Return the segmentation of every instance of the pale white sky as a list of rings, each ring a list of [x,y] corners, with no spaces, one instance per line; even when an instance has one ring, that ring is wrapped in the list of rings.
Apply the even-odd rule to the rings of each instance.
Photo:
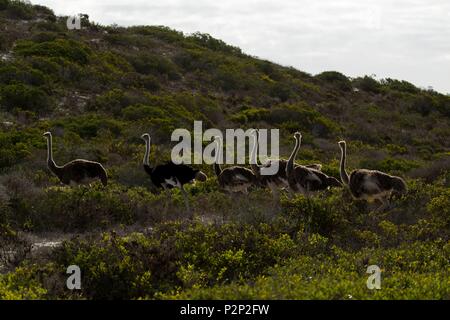
[[[56,14],[71,15],[87,13],[91,20],[103,24],[116,23],[123,26],[138,25],[163,25],[188,33],[199,31],[223,40],[228,43],[239,47],[246,53],[314,74],[327,70],[339,71],[351,77],[376,74],[378,79],[389,77],[409,81],[421,87],[431,86],[442,93],[450,93],[450,1],[446,0],[260,0],[132,0],[32,0],[32,3],[45,5],[53,9]]]

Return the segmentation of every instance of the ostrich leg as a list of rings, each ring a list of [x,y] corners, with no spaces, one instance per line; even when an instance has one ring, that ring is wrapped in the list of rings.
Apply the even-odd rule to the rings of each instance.
[[[185,204],[187,210],[191,216],[192,219],[193,212],[191,211],[189,202],[188,195],[186,191],[182,185],[180,188],[180,189],[183,195],[184,200]]]
[[[273,200],[273,209],[278,209],[280,204],[280,193],[276,185],[269,183],[269,187],[271,191]]]
[[[376,209],[375,210],[374,212],[382,212],[388,208],[389,206],[389,200],[383,197],[384,198],[379,198],[379,200],[382,204]]]
[[[163,208],[164,216],[168,215],[167,214],[167,213],[169,206],[169,202],[171,198],[171,193],[170,189],[163,185],[162,185],[164,197],[164,206]]]

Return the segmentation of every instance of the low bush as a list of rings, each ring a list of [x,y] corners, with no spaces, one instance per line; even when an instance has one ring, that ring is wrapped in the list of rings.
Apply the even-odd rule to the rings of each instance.
[[[52,100],[47,93],[43,90],[36,87],[19,83],[15,84],[6,85],[0,88],[0,106],[3,105],[6,111],[12,111],[15,109],[21,109],[36,112],[41,114],[45,114],[53,108],[53,104]]]
[[[18,42],[15,48],[16,54],[27,57],[32,56],[47,57],[67,59],[72,62],[84,65],[88,63],[92,51],[85,45],[78,41],[58,38],[52,41],[47,41],[38,43],[25,40]]]
[[[363,77],[354,79],[352,82],[356,88],[363,90],[367,92],[375,93],[376,94],[381,92],[382,86],[377,80],[369,76],[365,76]]]
[[[346,76],[341,73],[334,71],[326,71],[314,76],[317,78],[327,83],[329,83],[334,86],[340,90],[347,91],[351,90],[352,87],[351,82]]]
[[[177,80],[179,77],[176,67],[176,65],[172,63],[172,61],[164,57],[157,55],[146,54],[142,54],[137,56],[128,58],[136,71],[137,72],[146,75],[165,75],[171,80]]]
[[[421,90],[412,84],[406,81],[401,81],[389,78],[387,78],[381,80],[381,84],[385,87],[391,90],[394,90],[407,93],[417,93]]]
[[[196,288],[175,294],[166,294],[161,298],[170,299],[309,299],[351,300],[356,299],[448,299],[450,295],[450,284],[448,274],[445,270],[448,265],[446,256],[448,252],[441,246],[450,246],[440,241],[435,242],[417,243],[397,249],[376,249],[364,250],[358,254],[334,248],[331,256],[320,255],[315,257],[303,256],[290,260],[285,266],[276,266],[269,271],[269,276],[259,276],[257,280],[243,284],[238,283],[208,288]],[[381,282],[381,290],[369,290],[365,284],[369,275],[366,272],[368,266],[374,264],[382,267]],[[427,260],[426,256],[433,260],[433,266],[429,266],[423,259]]]
[[[15,19],[19,19],[28,20],[32,19],[34,14],[33,6],[32,5],[20,0],[2,0],[0,4],[0,10],[6,10],[7,15],[11,18]]]

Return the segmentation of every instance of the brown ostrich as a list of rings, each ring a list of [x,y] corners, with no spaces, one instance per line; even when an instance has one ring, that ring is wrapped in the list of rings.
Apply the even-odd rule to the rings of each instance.
[[[253,172],[256,176],[260,185],[264,187],[268,187],[272,193],[275,197],[279,197],[279,189],[289,189],[289,184],[287,179],[286,170],[287,165],[288,161],[284,159],[268,159],[263,165],[259,165],[257,158],[259,142],[259,133],[256,129],[252,131],[253,139],[254,143],[251,155],[251,168]],[[265,175],[261,174],[265,169],[271,166],[278,162],[278,172],[272,175]],[[304,166],[307,168],[314,169],[321,171],[322,165],[320,164],[310,164]],[[298,166],[296,163],[294,166]]]
[[[391,195],[396,194],[400,195],[407,192],[407,186],[404,180],[397,176],[393,176],[377,170],[359,169],[354,170],[348,175],[345,168],[346,164],[346,142],[343,141],[338,142],[341,150],[340,173],[342,183],[349,188],[350,192],[355,199],[365,200],[370,203],[378,200],[382,204],[374,211],[384,211],[389,205],[389,199]]]
[[[291,154],[286,167],[286,172],[289,185],[292,191],[301,193],[307,196],[309,196],[311,192],[322,190],[332,187],[341,187],[342,185],[338,180],[333,177],[330,177],[318,170],[299,165],[294,167],[295,158],[300,148],[302,135],[297,131],[294,135],[295,140],[296,140],[294,148]]]
[[[49,132],[45,132],[43,136],[47,139],[47,149],[48,153],[47,162],[49,170],[55,175],[57,176],[62,183],[67,185],[76,184],[89,184],[92,180],[99,179],[104,186],[107,186],[108,179],[106,170],[104,168],[100,163],[82,159],[73,160],[62,166],[57,166],[53,158],[52,145],[52,134]]]
[[[241,192],[247,194],[248,192],[248,188],[252,186],[257,184],[257,179],[255,175],[251,170],[244,167],[238,166],[233,166],[222,169],[219,163],[220,155],[222,151],[222,139],[217,135],[214,139],[216,143],[216,152],[214,164],[214,171],[217,177],[220,187],[225,190],[231,192]]]

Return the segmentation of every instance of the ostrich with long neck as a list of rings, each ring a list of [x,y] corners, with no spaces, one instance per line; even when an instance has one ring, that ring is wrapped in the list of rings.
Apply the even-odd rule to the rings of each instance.
[[[220,156],[222,152],[222,140],[218,135],[213,139],[216,143],[216,151],[214,165],[214,171],[217,177],[220,187],[225,190],[231,192],[239,192],[248,193],[248,188],[252,186],[257,184],[257,179],[255,174],[251,170],[244,167],[238,166],[233,166],[222,169],[220,163]]]
[[[43,135],[47,140],[47,150],[48,154],[47,159],[47,164],[50,171],[59,178],[60,181],[64,184],[69,185],[73,183],[78,184],[86,184],[95,179],[99,179],[105,187],[107,185],[108,179],[106,170],[104,168],[100,163],[82,159],[76,159],[62,166],[58,166],[53,159],[52,136],[51,132],[47,132]]]
[[[346,160],[347,150],[345,141],[338,142],[341,151],[340,170],[340,174],[343,184],[349,188],[350,192],[355,199],[365,200],[368,202],[373,202],[377,200],[382,204],[374,211],[382,211],[389,207],[389,199],[392,194],[400,195],[407,192],[407,186],[404,180],[397,176],[393,176],[377,170],[360,169],[356,169],[351,172],[350,175],[346,172]]]
[[[254,143],[251,155],[251,168],[254,173],[258,179],[260,184],[265,187],[269,187],[274,195],[278,195],[278,189],[282,189],[289,188],[289,184],[287,178],[286,168],[287,168],[288,161],[284,159],[268,159],[263,165],[259,165],[257,161],[257,157],[259,144],[259,132],[256,128],[252,131],[253,139]],[[278,163],[278,170],[275,174],[271,175],[265,175],[261,174],[264,169],[275,164],[273,163]],[[321,164],[311,164],[303,166],[310,169],[321,170],[322,166]],[[294,163],[294,167],[299,166]]]
[[[151,142],[150,134],[146,133],[140,137],[145,141],[146,148],[145,154],[143,160],[143,165],[144,169],[149,176],[153,184],[158,188],[166,189],[179,188],[183,195],[186,207],[190,212],[190,208],[187,193],[184,188],[184,185],[196,181],[207,181],[207,176],[201,171],[184,164],[176,164],[171,161],[154,167],[150,167],[149,161]]]
[[[299,192],[305,195],[309,195],[310,192],[324,190],[330,187],[341,187],[342,185],[338,180],[333,177],[330,177],[318,170],[300,165],[295,166],[294,163],[296,156],[300,148],[302,135],[298,132],[294,133],[295,142],[295,146],[289,158],[286,168],[286,174],[290,189],[295,192]]]
[[[269,188],[275,198],[279,198],[279,189],[287,188],[288,186],[286,175],[286,161],[278,159],[271,159],[267,161],[262,165],[258,164],[258,161],[259,133],[257,129],[252,130],[253,140],[253,148],[252,148],[250,165],[253,172],[257,179],[260,186]],[[273,165],[278,165],[278,170],[275,174],[267,175],[262,174],[262,170]],[[274,163],[277,162],[278,164]]]

